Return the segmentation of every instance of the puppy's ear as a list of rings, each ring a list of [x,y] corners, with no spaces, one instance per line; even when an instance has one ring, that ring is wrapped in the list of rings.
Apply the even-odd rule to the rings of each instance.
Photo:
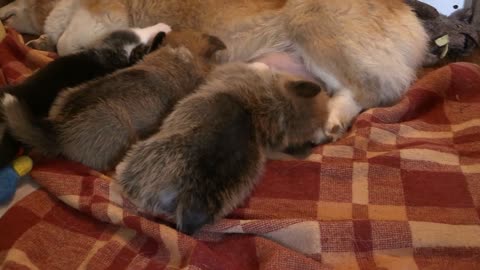
[[[163,43],[165,39],[166,35],[166,33],[164,32],[159,32],[154,38],[150,47],[149,52],[151,52],[158,49]]]
[[[208,43],[208,47],[205,54],[206,57],[209,58],[213,56],[215,52],[226,49],[226,46],[223,41],[221,41],[218,37],[210,35],[204,35],[207,39]]]
[[[299,81],[290,81],[286,83],[286,88],[291,92],[297,96],[299,97],[306,98],[312,98],[314,97],[322,91],[322,88],[317,84],[310,81],[307,81],[301,80]]]

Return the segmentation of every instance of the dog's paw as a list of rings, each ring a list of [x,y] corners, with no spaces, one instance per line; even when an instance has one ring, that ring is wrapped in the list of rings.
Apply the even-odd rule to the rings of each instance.
[[[325,126],[325,134],[327,138],[334,142],[341,138],[345,134],[348,129],[350,125],[351,120],[341,119],[340,120],[337,116],[333,116],[328,119]]]
[[[55,51],[56,47],[48,36],[44,34],[45,35],[42,35],[38,38],[34,40],[32,40],[26,43],[27,46],[34,49],[38,50],[47,51]]]
[[[357,116],[361,112],[362,108],[357,102],[354,98],[350,90],[345,89],[337,93],[333,96],[329,102],[328,106],[329,110],[329,115],[326,123],[324,129],[325,135],[333,140],[331,141],[336,141],[342,137],[347,131],[350,127],[353,121]]]

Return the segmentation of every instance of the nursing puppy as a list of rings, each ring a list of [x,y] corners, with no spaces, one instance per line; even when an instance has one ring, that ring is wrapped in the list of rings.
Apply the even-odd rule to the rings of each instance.
[[[226,1],[221,0],[193,1],[164,0],[160,1],[136,0],[95,1],[90,0],[61,0],[52,11],[45,23],[45,31],[51,42],[56,45],[61,54],[74,52],[95,38],[95,33],[102,33],[123,25],[144,26],[156,21],[164,21],[176,29],[196,29],[209,32],[223,40],[229,49],[218,54],[220,61],[256,61],[272,54],[285,53],[289,62],[303,67],[308,76],[325,83],[325,87],[333,96],[328,107],[331,112],[324,128],[330,138],[337,139],[342,136],[353,120],[362,110],[378,106],[390,105],[398,100],[415,78],[416,70],[422,63],[427,49],[428,38],[421,23],[408,5],[402,0],[358,0],[326,1],[312,0]],[[292,64],[283,64],[279,66],[288,67]]]
[[[7,104],[10,99],[3,99],[5,93],[12,95],[28,109],[32,115],[39,119],[46,117],[54,100],[61,91],[68,87],[73,87],[97,77],[101,77],[116,70],[131,66],[144,56],[148,51],[155,48],[167,32],[171,30],[168,25],[161,23],[156,25],[141,29],[137,28],[114,31],[99,41],[90,49],[56,59],[43,68],[36,72],[19,84],[0,88],[0,100]],[[2,106],[0,106],[0,126],[4,126],[0,130],[0,168],[10,163],[18,152],[20,145],[11,135],[5,127]]]
[[[68,89],[62,92],[55,101],[47,121],[36,121],[30,117],[28,111],[15,100],[9,100],[5,107],[8,126],[12,134],[22,142],[38,149],[48,155],[63,155],[69,159],[80,162],[92,168],[102,171],[112,169],[121,159],[132,143],[145,138],[154,132],[178,100],[189,94],[201,83],[213,64],[211,60],[215,52],[226,47],[218,38],[197,32],[186,31],[184,32],[173,32],[167,35],[160,48],[146,56],[138,64],[99,79],[88,82],[78,87]]]
[[[180,230],[188,234],[193,233],[205,224],[212,222],[229,213],[249,195],[260,175],[268,152],[283,151],[291,145],[302,145],[309,142],[316,134],[318,127],[323,125],[327,118],[327,106],[328,96],[317,84],[300,78],[282,74],[273,71],[263,64],[237,64],[233,63],[218,67],[209,76],[206,83],[195,93],[182,100],[166,119],[159,132],[148,139],[134,145],[122,163],[117,166],[117,179],[124,191],[141,209],[154,215],[165,214],[172,216]]]

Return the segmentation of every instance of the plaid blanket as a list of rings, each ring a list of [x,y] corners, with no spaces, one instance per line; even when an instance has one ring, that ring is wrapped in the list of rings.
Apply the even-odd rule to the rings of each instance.
[[[360,115],[349,134],[342,140],[316,149],[314,154],[304,161],[272,161],[268,163],[264,177],[249,199],[226,218],[191,237],[179,233],[165,221],[139,213],[133,205],[119,193],[113,179],[76,163],[60,160],[38,162],[31,175],[42,187],[11,208],[0,221],[0,268],[13,269],[217,269],[480,269],[480,66],[464,63],[455,63],[432,72],[417,82],[400,102],[393,107],[372,109]],[[26,49],[14,41],[11,31],[9,38],[0,45],[0,63],[7,82],[19,80],[46,62],[44,53]]]

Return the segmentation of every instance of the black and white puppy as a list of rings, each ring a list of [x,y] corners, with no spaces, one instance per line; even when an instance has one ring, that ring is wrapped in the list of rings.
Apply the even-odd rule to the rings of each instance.
[[[171,28],[167,24],[160,23],[146,28],[134,28],[114,31],[96,43],[92,48],[73,54],[56,59],[18,85],[8,86],[0,90],[0,97],[2,103],[9,102],[4,97],[6,93],[15,97],[26,106],[34,117],[39,119],[46,117],[54,100],[63,89],[76,86],[91,80],[111,73],[117,70],[128,67],[134,64],[150,51],[158,47],[166,33],[170,32]],[[3,103],[0,107],[0,167],[5,166],[13,160],[19,149],[20,145],[10,134],[4,124]]]

